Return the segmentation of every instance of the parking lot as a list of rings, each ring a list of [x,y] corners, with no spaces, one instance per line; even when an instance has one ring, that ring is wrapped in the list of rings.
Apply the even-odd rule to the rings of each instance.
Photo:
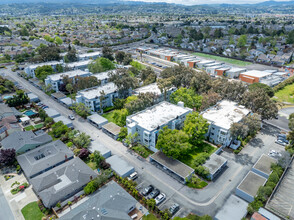
[[[166,195],[166,199],[157,207],[161,210],[169,209],[173,204],[178,203],[176,204],[181,204],[182,202],[179,198],[177,201],[177,199],[172,192],[164,187],[161,187],[157,185],[152,184],[153,180],[152,182],[147,180],[143,177],[139,175],[139,177],[135,180],[138,184],[136,188],[141,194],[143,190],[150,185],[151,185],[155,188],[153,189],[159,189],[160,191],[160,193],[164,193]],[[188,214],[189,214],[191,210],[189,210],[186,208],[180,205],[180,207],[179,211],[176,212],[174,216],[177,216],[184,217]]]

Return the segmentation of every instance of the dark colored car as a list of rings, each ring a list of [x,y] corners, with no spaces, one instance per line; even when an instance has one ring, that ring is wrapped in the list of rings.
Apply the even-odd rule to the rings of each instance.
[[[142,193],[143,196],[147,196],[149,193],[153,191],[154,187],[151,185],[150,185],[144,189]]]
[[[174,204],[169,208],[169,211],[173,216],[180,208],[179,204],[176,203]]]
[[[161,192],[157,189],[155,189],[148,195],[147,199],[153,199],[159,195],[160,193]]]

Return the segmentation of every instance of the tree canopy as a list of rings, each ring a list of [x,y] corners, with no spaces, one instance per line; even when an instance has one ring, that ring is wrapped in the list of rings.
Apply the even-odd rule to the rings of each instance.
[[[199,94],[198,96],[192,89],[182,88],[184,87],[180,88],[176,91],[174,92],[170,95],[170,99],[171,103],[177,104],[180,101],[184,102],[185,107],[188,107],[197,110],[199,110],[201,106],[202,98]]]
[[[98,58],[94,61],[88,65],[88,67],[90,71],[90,72],[95,73],[105,72],[106,71],[115,69],[115,66],[113,62],[112,64],[112,61],[107,58],[101,57],[99,58]]]
[[[175,159],[186,156],[190,150],[191,150],[192,146],[189,142],[189,136],[184,132],[180,130],[176,130],[176,129],[172,130],[164,126],[163,130],[160,130],[157,143],[156,146],[157,149],[162,151],[166,156],[171,157]]]

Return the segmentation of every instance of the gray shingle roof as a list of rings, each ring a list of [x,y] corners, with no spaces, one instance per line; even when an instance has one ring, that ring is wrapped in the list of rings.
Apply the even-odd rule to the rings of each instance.
[[[60,201],[62,201],[72,196],[81,190],[92,178],[96,178],[97,174],[79,158],[74,158],[42,174],[30,179],[30,182],[33,186],[34,191],[36,192],[41,199],[44,205],[49,208],[52,207]]]
[[[111,181],[100,191],[96,193],[89,199],[60,218],[62,220],[81,220],[79,219],[88,220],[93,220],[91,219],[100,220],[127,220],[132,219],[127,215],[135,206],[137,202],[136,200],[114,181]]]
[[[49,142],[52,141],[52,137],[45,133],[37,136],[31,131],[17,131],[13,133],[12,133],[1,142],[3,148],[6,149],[14,149],[17,151],[19,151],[23,146],[27,145],[31,145],[32,147],[33,148],[37,146],[40,146]]]
[[[30,178],[35,177],[33,176],[38,175],[45,171],[50,169],[54,166],[64,161],[68,158],[72,158],[74,155],[72,151],[62,142],[62,141],[59,140],[52,142],[25,153],[17,157],[17,160],[24,172],[27,177]]]

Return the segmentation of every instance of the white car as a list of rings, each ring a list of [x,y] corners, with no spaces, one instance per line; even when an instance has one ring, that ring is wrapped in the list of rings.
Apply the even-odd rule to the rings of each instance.
[[[68,118],[72,120],[74,120],[76,118],[72,115],[68,115]]]
[[[155,199],[156,205],[158,205],[162,203],[166,198],[166,195],[163,193],[159,194]]]
[[[279,139],[274,142],[283,146],[286,146],[287,144],[281,140],[279,140]]]

